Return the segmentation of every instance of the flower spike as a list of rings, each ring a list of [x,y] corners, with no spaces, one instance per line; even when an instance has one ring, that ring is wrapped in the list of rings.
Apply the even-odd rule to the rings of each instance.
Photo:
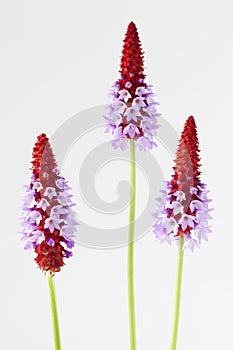
[[[114,148],[120,148],[124,151],[128,146],[128,141],[133,139],[140,150],[152,149],[156,145],[153,139],[159,126],[157,119],[160,115],[157,111],[157,107],[158,103],[154,100],[154,95],[150,85],[145,84],[145,79],[143,58],[143,54],[136,25],[132,22],[129,23],[123,46],[120,71],[121,75],[120,79],[114,84],[110,93],[111,98],[107,115],[104,117],[106,122],[106,132],[112,133],[113,139],[111,142]]]
[[[173,176],[170,182],[166,182],[166,191],[163,195],[163,198],[158,199],[160,206],[162,201],[164,201],[163,209],[153,227],[153,230],[158,240],[171,244],[172,241],[177,241],[182,235],[184,238],[184,248],[189,248],[192,252],[195,247],[199,247],[202,240],[208,240],[208,235],[211,231],[208,222],[212,218],[209,213],[212,209],[209,208],[208,190],[206,189],[206,185],[201,182],[200,177],[200,167],[199,146],[195,121],[192,115],[186,121],[177,150]]]
[[[70,188],[64,178],[60,176],[54,156],[48,139],[43,132],[38,138],[33,150],[32,173],[30,185],[26,187],[26,194],[24,200],[22,218],[22,239],[24,242],[24,249],[34,251],[36,255],[35,260],[40,268],[44,271],[49,271],[52,276],[55,272],[59,272],[64,263],[64,258],[68,258],[72,256],[71,248],[74,246],[74,236],[76,229],[75,213],[73,209],[72,196],[69,192]]]

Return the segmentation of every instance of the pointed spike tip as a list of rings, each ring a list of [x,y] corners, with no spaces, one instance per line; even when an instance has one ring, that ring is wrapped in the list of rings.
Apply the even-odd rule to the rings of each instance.
[[[137,29],[136,24],[132,21],[131,21],[128,26],[128,30],[129,28],[133,29],[133,27],[136,31]]]
[[[194,123],[196,125],[194,116],[191,115],[187,118],[186,123]]]

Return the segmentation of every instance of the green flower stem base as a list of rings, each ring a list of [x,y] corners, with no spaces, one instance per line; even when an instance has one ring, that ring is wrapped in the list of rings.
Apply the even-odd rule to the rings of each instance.
[[[53,278],[54,278],[49,272],[48,275],[48,281],[50,297],[51,304],[51,308],[53,325],[54,343],[54,349],[57,350],[61,350],[61,345],[60,336],[59,325],[57,307],[56,300],[55,287]]]
[[[134,289],[134,224],[135,216],[136,182],[136,178],[135,155],[135,148],[134,141],[130,139],[130,176],[131,192],[131,196],[129,214],[129,222],[128,245],[128,295],[129,317],[130,344],[130,350],[136,350],[136,337],[135,316],[135,312]]]
[[[179,240],[178,256],[177,277],[175,305],[174,315],[173,328],[172,336],[171,341],[171,345],[170,349],[172,350],[176,350],[179,321],[180,308],[181,294],[182,279],[183,265],[183,261],[184,253],[183,249],[184,241],[184,235],[182,235]]]

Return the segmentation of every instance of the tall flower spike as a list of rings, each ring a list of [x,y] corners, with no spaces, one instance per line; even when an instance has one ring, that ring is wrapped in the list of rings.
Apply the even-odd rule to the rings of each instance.
[[[158,103],[154,100],[154,95],[150,85],[145,84],[145,77],[143,63],[143,54],[136,26],[132,21],[128,27],[124,42],[121,61],[120,78],[112,87],[110,94],[111,99],[108,108],[108,112],[105,117],[106,125],[106,131],[113,135],[112,145],[115,149],[120,147],[123,151],[127,148],[129,139],[134,140],[139,149],[142,150],[152,149],[156,145],[152,138],[156,135],[157,128],[159,127],[157,119],[160,115],[157,111],[157,107]]]
[[[44,133],[38,136],[37,141],[33,149],[32,174],[29,186],[26,186],[26,194],[24,200],[22,218],[22,230],[21,234],[25,249],[34,251],[36,255],[35,260],[41,269],[49,272],[53,275],[54,273],[59,271],[64,264],[64,258],[68,258],[72,256],[71,248],[74,246],[74,236],[76,229],[75,213],[73,209],[73,205],[69,192],[70,188],[64,178],[59,175],[56,162],[48,139]]]
[[[200,163],[198,141],[195,121],[192,115],[186,121],[179,143],[174,168],[174,174],[170,182],[166,182],[166,190],[161,198],[157,199],[161,208],[161,202],[164,201],[163,209],[153,227],[153,230],[158,240],[171,244],[172,241],[177,241],[182,235],[184,238],[184,248],[189,248],[192,252],[195,247],[199,247],[202,240],[208,240],[208,235],[211,231],[208,222],[212,218],[209,213],[212,209],[209,208],[208,190],[206,189],[206,185],[201,182],[200,177]]]

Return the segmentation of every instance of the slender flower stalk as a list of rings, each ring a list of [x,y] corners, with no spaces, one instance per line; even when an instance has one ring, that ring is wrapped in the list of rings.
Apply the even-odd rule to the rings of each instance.
[[[37,141],[33,149],[32,174],[29,186],[25,186],[26,192],[23,202],[23,211],[21,221],[22,226],[21,239],[24,243],[24,249],[34,253],[36,262],[40,269],[47,274],[50,294],[51,306],[53,322],[55,350],[61,350],[59,326],[55,292],[54,279],[55,273],[59,272],[64,263],[64,258],[70,258],[73,254],[71,250],[74,246],[74,238],[77,223],[75,219],[76,214],[73,209],[74,204],[71,199],[70,188],[65,178],[60,176],[54,156],[48,139],[44,133],[38,136]]]
[[[128,293],[129,315],[129,325],[131,350],[136,350],[135,300],[134,299],[134,241],[135,237],[134,228],[136,200],[136,178],[135,155],[135,147],[145,151],[157,147],[154,141],[159,125],[157,120],[160,115],[157,111],[157,107],[158,103],[155,101],[151,86],[146,84],[144,71],[143,54],[137,28],[132,21],[128,26],[124,41],[121,62],[120,77],[111,88],[110,95],[110,102],[108,106],[108,112],[104,118],[106,122],[106,132],[112,134],[112,146],[116,149],[126,150],[130,144],[130,177],[132,196],[130,201],[129,216],[128,255]]]
[[[53,326],[54,340],[55,350],[61,350],[60,330],[59,327],[58,315],[56,299],[55,287],[53,278],[51,274],[49,272],[48,275],[48,282],[50,295],[51,307],[51,311],[53,319]]]
[[[177,272],[176,291],[175,307],[174,312],[174,317],[172,334],[171,341],[171,350],[175,350],[176,348],[178,331],[179,319],[180,312],[181,292],[182,281],[183,265],[183,261],[184,253],[183,248],[184,242],[184,238],[182,235],[179,239],[178,260]]]
[[[166,242],[170,244],[174,242],[178,243],[178,256],[177,281],[173,327],[171,343],[171,350],[176,350],[179,320],[181,297],[182,274],[184,249],[188,248],[193,252],[195,247],[200,247],[202,240],[207,241],[209,233],[211,232],[208,221],[213,217],[208,213],[212,210],[209,206],[208,191],[205,184],[200,181],[200,162],[198,141],[195,121],[192,115],[187,120],[184,127],[178,147],[175,161],[174,172],[171,181],[166,182],[166,190],[162,191],[162,196],[157,199],[160,207],[160,212],[154,225],[154,232],[156,237],[161,243]]]
[[[134,141],[130,139],[130,173],[131,195],[130,205],[129,218],[129,233],[128,242],[129,240],[128,249],[128,291],[129,313],[129,320],[130,340],[132,349],[136,349],[136,336],[135,313],[135,309],[134,286],[134,229],[135,211],[136,193],[136,178],[135,155],[135,148]]]

